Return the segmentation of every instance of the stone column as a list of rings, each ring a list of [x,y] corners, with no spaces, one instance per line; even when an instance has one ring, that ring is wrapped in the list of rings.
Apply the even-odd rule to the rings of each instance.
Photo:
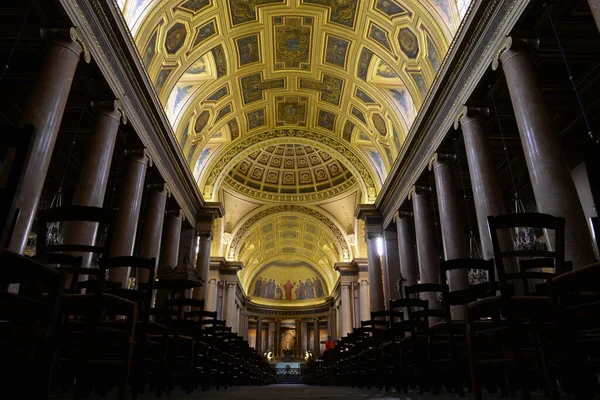
[[[30,146],[29,153],[24,170],[23,181],[17,198],[16,207],[20,210],[9,246],[9,250],[23,254],[38,206],[44,183],[74,76],[83,48],[75,27],[68,30],[53,30],[41,29],[42,38],[47,42],[47,51],[39,75],[33,88],[33,92],[24,111],[20,125],[33,125],[34,131]],[[89,61],[89,54],[86,53],[86,61]]]
[[[262,342],[263,321],[261,317],[258,317],[257,320],[256,343],[255,347],[256,351],[259,355],[263,355]]]
[[[296,332],[295,339],[296,337],[295,344],[295,357],[300,357],[301,355],[301,320],[296,320]]]
[[[236,282],[227,281],[226,284],[226,299],[225,317],[226,325],[232,328],[232,331],[234,331],[234,328],[236,316],[236,307],[235,309],[236,303],[235,304],[236,296]]]
[[[379,311],[385,309],[384,302],[382,271],[381,261],[377,249],[377,239],[380,235],[372,233],[367,233],[368,270],[369,274],[369,284],[370,306],[371,311]]]
[[[370,320],[370,313],[369,300],[368,302],[369,296],[369,282],[365,279],[361,279],[359,283],[360,284],[359,291],[359,304],[360,308],[359,310],[360,320],[363,321]]]
[[[156,257],[157,263],[154,273],[155,279],[157,278],[158,268],[158,263],[161,245],[166,203],[167,198],[169,194],[168,188],[164,184],[151,187],[147,204],[142,233],[142,237],[140,247],[140,256],[148,258]],[[137,279],[142,283],[147,283],[148,279],[148,272],[144,270],[137,271]]]
[[[214,278],[209,278],[208,282],[205,281],[205,285],[207,286],[207,294],[205,300],[205,309],[212,312],[216,311],[217,303],[218,284],[218,280]]]
[[[210,252],[212,241],[212,233],[200,232],[199,236],[199,242],[198,251],[196,257],[196,269],[201,277],[205,280],[204,286],[199,288],[194,289],[194,298],[198,299],[207,298],[208,290],[206,283],[209,279],[210,259]]]
[[[281,355],[281,321],[276,319],[275,324],[274,337],[274,341],[273,345],[274,349],[275,357],[280,357]]]
[[[494,257],[492,244],[487,221],[488,216],[506,215],[506,209],[498,182],[490,148],[485,132],[485,110],[464,107],[458,119],[455,123],[455,128],[461,127],[465,146],[477,219],[483,259],[489,260]],[[510,232],[502,230],[498,233],[502,248],[511,248],[513,242]],[[507,270],[510,264],[506,264]],[[504,262],[512,261],[508,259]]]
[[[390,299],[397,299],[402,297],[398,288],[398,282],[400,278],[400,256],[398,246],[397,232],[395,230],[384,230],[384,234],[383,238],[384,242],[385,261],[387,272],[385,281],[387,282],[389,296],[385,302],[384,307],[386,310]]]
[[[312,350],[310,346],[310,338],[309,331],[310,329],[308,321],[306,323],[306,347],[307,351],[311,351],[312,353]]]
[[[431,204],[426,193],[427,189],[419,190],[414,186],[409,193],[409,200],[412,200],[415,226],[415,232],[419,265],[420,279],[420,283],[440,283],[438,252],[436,240],[436,228],[432,216]],[[435,298],[429,298],[431,307],[436,307],[435,304],[439,307],[439,301]]]
[[[265,347],[264,351],[270,351],[268,350],[274,351],[273,349],[274,333],[274,329],[275,327],[273,322],[267,322],[267,330]]]
[[[397,233],[400,265],[402,284],[401,286],[402,290],[400,294],[404,298],[404,286],[411,286],[417,284],[417,266],[415,250],[415,243],[413,229],[412,213],[399,212],[395,218]]]
[[[314,333],[314,341],[314,345],[313,354],[315,359],[319,357],[320,355],[320,338],[319,319],[315,317],[314,324]]]
[[[600,30],[600,0],[588,0],[588,3],[598,29]]]
[[[302,320],[301,323],[301,337],[300,335],[301,341],[301,352],[302,356],[304,356],[309,348],[307,340],[308,338],[307,329],[308,331],[308,324],[306,320]]]
[[[95,112],[94,126],[90,142],[85,156],[72,203],[74,205],[98,207],[102,207],[105,195],[116,138],[121,119],[125,120],[117,100],[110,102],[94,102],[92,106]],[[64,223],[62,229],[63,238],[65,243],[73,244],[94,245],[96,240],[98,224],[93,222],[74,221]],[[93,254],[89,253],[74,253],[74,255],[81,255],[83,259],[81,267],[87,268],[91,266]]]
[[[460,210],[460,201],[456,191],[453,175],[452,165],[450,161],[441,159],[439,154],[436,154],[430,165],[430,169],[433,169],[436,183],[438,204],[439,208],[443,247],[445,260],[469,257],[469,251],[467,238]],[[459,271],[451,271],[448,275],[448,284],[451,291],[468,289],[469,284],[468,280],[467,271],[461,270]],[[464,319],[463,307],[453,307],[451,311],[453,319],[460,320]]]
[[[158,268],[157,277],[168,268],[175,268],[178,264],[178,257],[182,220],[183,216],[180,210],[171,210],[166,212],[164,219],[160,251],[160,258],[158,264]],[[157,305],[162,306],[164,302],[169,296],[169,291],[163,289],[157,291]]]
[[[133,253],[138,223],[145,178],[147,169],[150,162],[145,150],[134,151],[129,154],[120,198],[119,209],[115,223],[113,237],[110,250],[110,257],[121,256],[131,256]],[[130,272],[120,268],[115,270],[111,270],[109,278],[112,281],[120,281],[123,287],[127,287],[127,282]]]
[[[494,69],[501,63],[507,83],[517,122],[538,211],[565,218],[566,223],[565,236],[565,259],[573,262],[575,268],[587,265],[595,259],[589,228],[573,181],[554,125],[549,116],[541,86],[538,81],[535,69],[528,50],[508,36],[499,52],[500,58],[494,61]],[[552,247],[554,238],[552,233],[547,232],[548,242]]]
[[[345,336],[349,333],[351,333],[353,328],[351,306],[352,308],[352,300],[350,290],[351,282],[343,282],[340,284],[341,292],[341,328],[342,326],[341,336]]]

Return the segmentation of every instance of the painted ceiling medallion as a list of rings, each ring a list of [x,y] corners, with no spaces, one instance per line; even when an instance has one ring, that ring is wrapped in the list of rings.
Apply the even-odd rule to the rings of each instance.
[[[310,70],[312,33],[312,29],[313,19],[308,17],[274,17],[273,22],[275,34],[274,47],[275,61],[274,70],[280,70],[297,69],[306,70]]]

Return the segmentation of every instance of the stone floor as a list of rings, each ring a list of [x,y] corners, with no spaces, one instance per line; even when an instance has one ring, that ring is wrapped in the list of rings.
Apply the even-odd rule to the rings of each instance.
[[[263,387],[238,387],[231,389],[218,391],[212,390],[208,392],[198,392],[188,395],[182,394],[162,397],[166,400],[218,400],[222,399],[231,400],[286,400],[309,399],[330,399],[361,400],[376,399],[380,400],[391,399],[418,400],[459,400],[458,395],[447,393],[436,396],[427,394],[423,395],[410,393],[402,394],[391,392],[384,392],[344,387],[317,387],[295,384],[275,385]],[[484,399],[501,400],[500,396],[484,395]],[[532,396],[532,400],[548,399],[540,394]],[[157,399],[153,396],[143,396],[140,400]],[[473,400],[473,396],[467,395],[465,400]],[[510,399],[517,400],[522,397],[518,396]],[[570,399],[570,396],[561,397],[561,399]]]

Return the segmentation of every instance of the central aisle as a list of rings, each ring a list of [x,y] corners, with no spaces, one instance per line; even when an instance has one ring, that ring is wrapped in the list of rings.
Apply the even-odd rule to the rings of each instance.
[[[354,388],[338,387],[318,387],[295,384],[284,384],[261,387],[238,387],[222,391],[211,390],[210,392],[199,393],[181,397],[174,396],[168,400],[215,400],[219,399],[236,400],[284,400],[307,399],[331,399],[358,400],[377,399],[381,400],[387,398],[406,398],[393,393],[389,393],[389,397],[379,392],[371,392]]]

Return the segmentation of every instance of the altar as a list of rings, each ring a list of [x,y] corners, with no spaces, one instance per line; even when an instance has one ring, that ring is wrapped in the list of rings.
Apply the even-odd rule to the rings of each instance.
[[[306,363],[304,362],[272,362],[271,365],[276,371],[276,377],[277,383],[286,383],[291,384],[296,383],[300,383],[301,379],[301,372],[304,367]]]

